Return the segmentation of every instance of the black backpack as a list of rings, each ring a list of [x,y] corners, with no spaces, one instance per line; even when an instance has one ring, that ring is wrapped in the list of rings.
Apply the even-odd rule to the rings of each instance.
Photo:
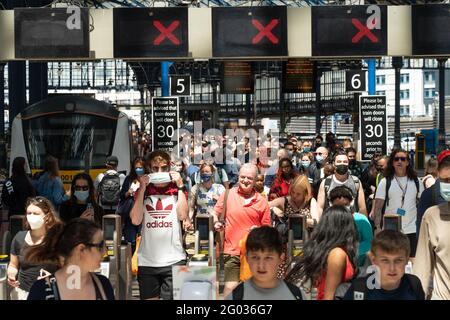
[[[355,212],[359,212],[359,204],[358,206],[359,197],[360,181],[358,177],[351,175],[349,175],[349,179],[351,177],[356,188],[355,192],[351,192],[353,193],[354,201],[354,205],[353,205]],[[325,180],[324,186],[326,198],[325,203],[324,210],[330,206],[329,194],[330,190],[329,191],[332,182],[333,176],[333,175],[326,177]]]
[[[115,172],[116,173],[106,173],[102,179],[99,184],[98,191],[99,194],[100,204],[106,206],[117,206],[120,200],[120,189],[121,191],[120,182],[120,178],[119,173]]]
[[[244,282],[241,282],[232,292],[232,296],[233,300],[243,300],[244,290]],[[298,300],[303,300],[301,290],[296,286],[284,280],[283,280],[297,301]]]

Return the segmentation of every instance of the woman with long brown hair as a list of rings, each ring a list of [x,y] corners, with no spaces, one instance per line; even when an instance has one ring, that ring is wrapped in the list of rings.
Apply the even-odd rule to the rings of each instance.
[[[43,263],[34,264],[27,260],[25,256],[27,251],[31,248],[40,244],[46,235],[48,230],[58,222],[55,213],[55,209],[48,199],[42,197],[28,198],[25,206],[27,223],[26,224],[28,230],[18,232],[12,241],[10,255],[10,262],[8,266],[8,282],[14,289],[11,295],[13,300],[26,300],[29,291],[32,285],[39,277],[43,269],[51,273],[55,268],[53,264]]]
[[[59,176],[59,170],[58,159],[51,156],[48,156],[45,161],[44,166],[44,173],[40,175],[36,187],[38,195],[42,196],[50,200],[54,207],[58,211],[61,203],[69,199],[69,198],[65,193],[64,186],[60,177]]]

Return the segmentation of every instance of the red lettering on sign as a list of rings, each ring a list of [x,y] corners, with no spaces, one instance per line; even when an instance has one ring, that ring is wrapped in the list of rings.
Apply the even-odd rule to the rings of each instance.
[[[274,44],[278,44],[279,40],[278,39],[271,31],[277,24],[278,26],[279,20],[277,19],[272,19],[270,23],[266,26],[264,27],[258,20],[254,19],[252,19],[252,24],[260,31],[252,40],[252,44],[257,44],[265,37],[266,37]]]
[[[162,25],[160,21],[157,20],[153,21],[153,25],[162,33],[153,41],[154,45],[160,45],[162,41],[166,38],[168,38],[172,43],[176,45],[180,45],[180,42],[178,38],[172,33],[180,24],[181,23],[177,20],[173,21],[169,26],[170,27],[166,28]]]
[[[353,20],[352,18],[352,24],[359,30],[357,34],[352,38],[352,43],[359,43],[359,41],[364,37],[368,37],[371,42],[376,43],[378,42],[378,38],[373,34],[367,26],[363,25],[359,20],[354,18]]]

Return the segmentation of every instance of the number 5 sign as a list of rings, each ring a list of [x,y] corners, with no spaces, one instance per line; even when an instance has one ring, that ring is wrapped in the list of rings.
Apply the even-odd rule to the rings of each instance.
[[[346,71],[346,91],[349,92],[361,92],[366,91],[366,71],[362,70],[348,70],[350,71]]]
[[[191,76],[189,75],[178,75],[174,76],[170,76],[170,95],[173,96],[190,96],[191,94]]]

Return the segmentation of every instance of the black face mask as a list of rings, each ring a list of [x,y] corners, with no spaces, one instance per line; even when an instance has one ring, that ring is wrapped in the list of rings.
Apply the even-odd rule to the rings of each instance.
[[[316,142],[315,146],[316,144],[316,147],[319,147],[323,144],[320,142]]]
[[[349,160],[349,165],[351,166],[355,166],[357,163],[356,159],[351,159],[353,160]]]
[[[338,173],[340,175],[345,175],[348,171],[348,165],[337,165],[336,168],[336,173]]]

